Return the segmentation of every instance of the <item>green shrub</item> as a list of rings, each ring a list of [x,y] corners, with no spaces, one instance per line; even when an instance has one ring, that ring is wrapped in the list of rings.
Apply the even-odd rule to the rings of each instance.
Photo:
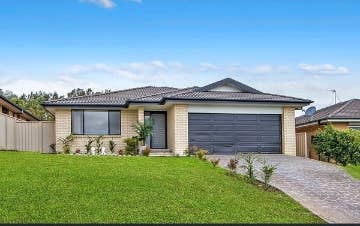
[[[202,160],[206,160],[206,156],[208,153],[208,151],[204,149],[199,149],[199,150],[195,152],[195,156],[200,159]]]
[[[137,137],[135,136],[133,137],[124,139],[125,145],[126,143],[125,151],[125,155],[136,155],[138,153],[137,148],[138,150],[139,141]]]
[[[238,159],[233,158],[231,159],[230,159],[228,164],[227,167],[228,167],[230,171],[230,175],[235,175],[236,173],[236,171],[238,163]]]
[[[101,136],[97,136],[94,141],[95,141],[95,148],[97,153],[100,153],[101,149],[100,151],[102,144],[103,146],[103,140],[102,142],[103,136],[104,135],[99,135]]]
[[[147,146],[143,151],[142,153],[143,155],[148,157],[150,154],[151,150],[149,146]]]
[[[356,165],[360,163],[360,132],[355,130],[350,129],[345,131],[341,131],[334,129],[334,127],[330,125],[326,126],[315,135],[312,140],[312,143],[316,151],[320,156],[325,156],[328,160],[332,159],[341,164],[345,166],[348,164]]]
[[[189,148],[185,150],[184,149],[184,153],[186,156],[190,156],[195,155],[195,154],[199,149],[199,147],[198,147],[194,145],[195,146],[189,146]]]
[[[60,140],[63,144],[63,151],[65,154],[69,154],[70,152],[71,146],[71,142],[72,142],[74,138],[72,134],[68,135],[67,137],[63,138],[62,139],[61,137],[57,139]]]
[[[135,131],[137,135],[139,142],[141,142],[142,145],[145,145],[145,142],[148,136],[152,135],[153,131],[153,123],[151,119],[147,119],[143,122],[145,123],[136,122],[138,123],[134,125]]]
[[[210,161],[214,168],[219,164],[220,160],[220,158],[216,159],[211,159]]]
[[[116,145],[118,145],[112,140],[110,140],[109,143],[109,149],[111,153],[114,153]]]
[[[246,175],[250,183],[254,184],[256,180],[255,175],[255,171],[254,164],[256,159],[254,155],[250,153],[246,153],[248,154],[240,154],[239,156],[243,159],[245,164],[243,166],[246,170]]]
[[[276,169],[277,168],[273,165],[267,164],[265,162],[262,168],[264,183],[266,191],[270,186],[269,184],[274,173]]]
[[[85,145],[85,149],[87,154],[90,153],[91,148],[94,141],[94,139],[88,136],[88,140],[86,144]]]

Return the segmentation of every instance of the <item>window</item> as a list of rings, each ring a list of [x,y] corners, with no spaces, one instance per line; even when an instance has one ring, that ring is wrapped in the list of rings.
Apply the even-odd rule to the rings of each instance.
[[[120,111],[111,111],[89,110],[72,110],[72,134],[85,135],[120,135],[121,119]]]

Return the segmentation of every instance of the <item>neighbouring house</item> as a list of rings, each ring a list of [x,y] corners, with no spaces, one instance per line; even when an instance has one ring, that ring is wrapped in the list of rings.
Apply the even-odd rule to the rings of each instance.
[[[182,155],[189,146],[195,145],[206,149],[212,154],[232,154],[236,152],[281,153],[292,155],[296,155],[295,130],[295,109],[299,109],[313,102],[309,100],[279,95],[264,93],[230,78],[227,78],[203,87],[176,88],[168,87],[156,87],[150,86],[100,94],[44,102],[43,106],[55,115],[55,125],[56,137],[65,137],[70,134],[76,136],[71,147],[83,150],[89,136],[104,135],[104,145],[111,139],[118,143],[118,148],[124,148],[123,139],[135,135],[133,125],[137,122],[143,122],[148,118],[152,118],[154,125],[153,133],[148,142],[153,153],[159,152],[163,154],[176,155]],[[57,150],[61,151],[62,143],[57,143]]]
[[[35,116],[30,113],[16,104],[12,102],[5,97],[1,95],[0,96],[0,113],[5,114],[11,116],[20,120],[27,121],[38,121],[39,119]]]
[[[296,118],[296,133],[305,133],[307,146],[308,156],[313,159],[319,159],[319,157],[311,144],[312,137],[315,135],[318,130],[324,126],[329,124],[333,125],[336,129],[340,130],[344,130],[349,128],[353,129],[360,130],[360,99],[352,99],[347,101],[335,104],[322,109],[316,111],[312,116],[308,116],[304,115]]]

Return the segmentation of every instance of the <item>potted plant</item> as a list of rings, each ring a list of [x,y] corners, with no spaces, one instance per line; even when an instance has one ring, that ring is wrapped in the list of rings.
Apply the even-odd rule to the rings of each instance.
[[[151,119],[146,119],[143,124],[139,122],[134,126],[139,142],[139,154],[143,154],[142,153],[146,148],[145,140],[153,133],[153,123]]]

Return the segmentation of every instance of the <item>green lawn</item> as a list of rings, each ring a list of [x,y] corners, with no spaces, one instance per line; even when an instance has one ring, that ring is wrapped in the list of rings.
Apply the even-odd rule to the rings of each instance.
[[[356,166],[352,165],[349,165],[345,167],[346,171],[355,178],[359,179],[360,181],[360,165]]]
[[[247,183],[243,180],[227,176],[225,170],[218,168],[214,169],[209,163],[187,157],[148,157],[98,157],[82,156],[48,155],[33,153],[9,152],[0,152],[0,223],[94,223],[98,222],[111,223],[226,223],[234,222],[269,223],[277,222],[290,223],[319,223],[324,222],[289,197],[279,192],[268,192]]]

